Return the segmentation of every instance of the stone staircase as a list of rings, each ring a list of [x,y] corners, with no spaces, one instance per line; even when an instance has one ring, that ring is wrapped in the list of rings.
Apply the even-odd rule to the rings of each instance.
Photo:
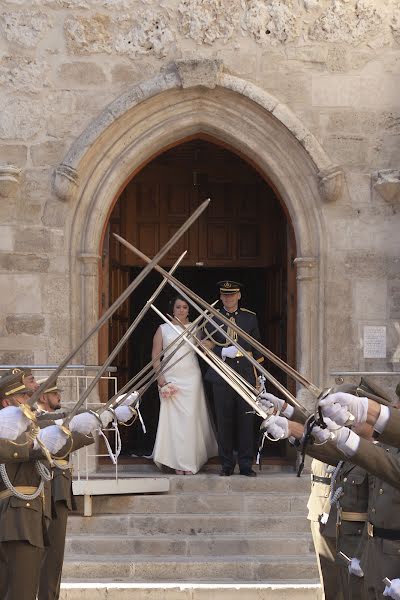
[[[94,517],[72,515],[69,521],[63,577],[62,600],[89,599],[117,599],[185,600],[234,598],[237,591],[241,590],[240,600],[259,600],[273,597],[314,600],[320,597],[316,564],[306,512],[309,484],[308,476],[298,479],[291,473],[264,473],[253,479],[235,475],[229,478],[222,478],[215,474],[200,474],[193,476],[170,476],[170,493],[128,496],[98,496],[93,499]]]

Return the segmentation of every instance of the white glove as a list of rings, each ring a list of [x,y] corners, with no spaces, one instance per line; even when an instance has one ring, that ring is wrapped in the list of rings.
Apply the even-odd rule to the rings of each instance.
[[[352,457],[357,451],[359,446],[360,441],[360,437],[353,431],[345,427],[341,427],[335,430],[331,430],[332,435],[330,439],[336,447],[348,457]]]
[[[224,361],[227,357],[228,358],[232,359],[236,357],[238,353],[238,350],[235,345],[226,347],[222,348],[221,355],[221,356]]]
[[[267,411],[272,408],[279,412],[281,412],[284,405],[285,401],[277,397],[270,393],[262,392],[258,397],[258,401],[261,406]],[[291,405],[287,405],[285,409],[282,413],[285,417],[289,418],[293,415],[294,409]]]
[[[335,421],[338,425],[345,425],[349,418],[348,412],[355,417],[354,425],[362,424],[366,421],[368,413],[368,399],[364,397],[359,397],[343,392],[337,392],[328,395],[319,402],[319,407],[320,405],[324,417],[328,417]]]
[[[115,408],[115,413],[119,422],[125,423],[132,419],[134,415],[134,413],[132,413],[132,409],[128,406],[119,406]]]
[[[334,437],[336,433],[342,428],[337,425],[338,424],[327,417],[323,419],[327,427],[326,428],[322,428],[318,426],[313,427],[312,431],[312,435],[317,441],[317,442],[321,443],[325,442],[330,439],[336,441],[336,437]]]
[[[352,557],[351,562],[348,566],[348,570],[351,575],[354,575],[360,578],[364,576],[364,573],[361,568],[359,559]]]
[[[135,391],[128,394],[126,394],[124,400],[117,406],[130,406],[135,402],[139,395],[140,394],[136,391]]]
[[[114,417],[112,413],[108,410],[104,411],[99,415],[102,425],[103,428],[105,428],[113,421]]]
[[[384,596],[389,596],[395,600],[400,600],[400,579],[397,578],[392,580],[390,585],[387,585],[383,593]]]
[[[65,445],[68,439],[68,435],[62,431],[62,429],[56,425],[51,425],[40,430],[37,437],[47,449],[53,455],[60,451]]]
[[[20,408],[16,406],[9,406],[0,410],[0,439],[16,440],[20,435],[26,431],[31,421],[25,416]]]
[[[76,415],[71,419],[69,426],[70,430],[75,432],[80,433],[87,435],[93,434],[99,427],[99,423],[96,417],[88,412],[84,412]]]
[[[267,433],[271,437],[275,439],[287,439],[289,436],[289,428],[287,419],[285,417],[277,416],[271,416],[270,418],[263,421],[260,427],[260,431]]]
[[[137,391],[135,391],[128,394],[124,393],[116,397],[114,404],[118,406],[125,406],[123,405],[129,406],[136,400],[139,395]]]

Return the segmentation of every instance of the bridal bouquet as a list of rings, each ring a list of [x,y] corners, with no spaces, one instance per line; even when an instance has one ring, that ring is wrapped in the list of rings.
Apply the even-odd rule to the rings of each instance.
[[[175,395],[179,392],[179,388],[173,384],[169,383],[165,385],[159,390],[160,396],[160,398],[164,400],[172,400],[177,396]]]

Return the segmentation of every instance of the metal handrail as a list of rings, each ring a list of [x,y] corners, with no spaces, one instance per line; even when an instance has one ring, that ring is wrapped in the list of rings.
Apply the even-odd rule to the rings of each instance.
[[[0,365],[0,371],[7,370],[14,368],[19,368],[23,369],[25,368],[29,368],[33,370],[52,370],[56,369],[59,365],[32,365],[10,364],[5,365]],[[65,370],[75,370],[94,371],[98,371],[101,367],[101,365],[87,365],[74,364],[65,366]],[[106,370],[112,372],[117,372],[117,367],[110,365]]]
[[[396,372],[372,371],[330,371],[330,375],[335,377],[338,376],[395,376],[400,377],[400,371]]]

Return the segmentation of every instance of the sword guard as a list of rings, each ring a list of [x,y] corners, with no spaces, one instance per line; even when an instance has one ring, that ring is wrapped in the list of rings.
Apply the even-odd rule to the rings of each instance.
[[[22,412],[23,412],[24,416],[33,422],[37,421],[36,420],[36,416],[34,412],[32,410],[29,405],[25,404],[20,404],[19,407]]]

